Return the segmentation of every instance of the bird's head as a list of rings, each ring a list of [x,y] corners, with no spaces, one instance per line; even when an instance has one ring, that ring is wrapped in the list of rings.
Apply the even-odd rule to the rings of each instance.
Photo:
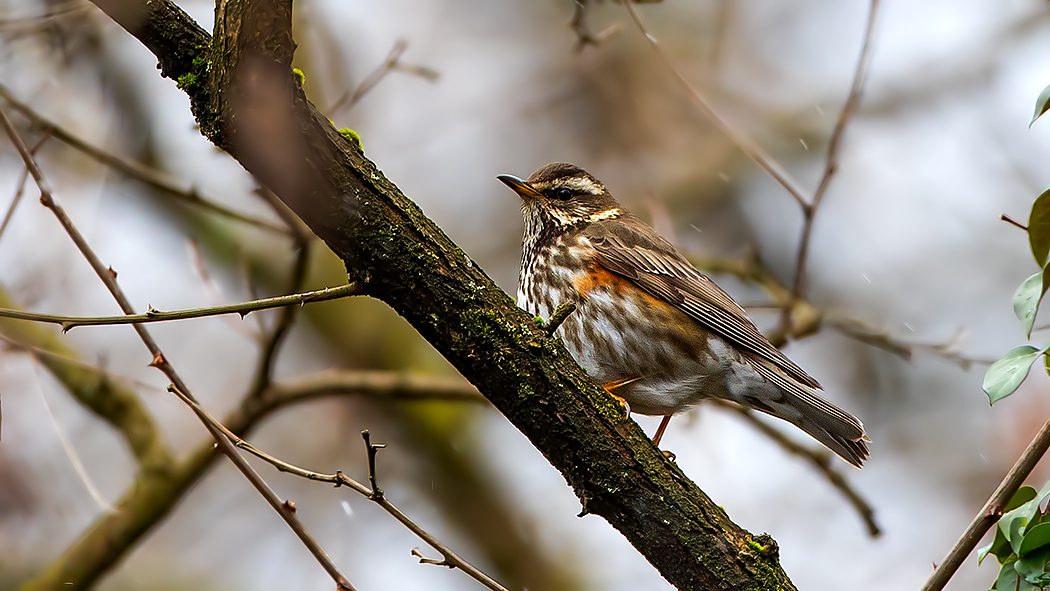
[[[509,175],[501,175],[497,178],[521,196],[527,234],[538,233],[545,231],[558,232],[580,227],[602,220],[620,217],[624,212],[603,184],[584,170],[574,165],[565,163],[553,163],[542,167],[525,180]]]

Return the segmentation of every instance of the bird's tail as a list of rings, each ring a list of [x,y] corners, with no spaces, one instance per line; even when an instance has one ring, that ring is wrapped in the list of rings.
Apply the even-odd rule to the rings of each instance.
[[[851,464],[859,468],[869,454],[868,444],[869,439],[860,420],[822,398],[816,389],[803,385],[773,368],[760,361],[753,364],[756,370],[780,390],[781,396],[774,399],[764,397],[760,399],[749,397],[747,402],[750,406],[794,424]]]

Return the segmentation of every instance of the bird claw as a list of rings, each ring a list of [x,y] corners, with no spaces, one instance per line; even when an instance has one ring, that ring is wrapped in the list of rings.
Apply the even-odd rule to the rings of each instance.
[[[631,416],[631,410],[630,405],[627,400],[609,391],[610,395],[621,405],[628,420]]]

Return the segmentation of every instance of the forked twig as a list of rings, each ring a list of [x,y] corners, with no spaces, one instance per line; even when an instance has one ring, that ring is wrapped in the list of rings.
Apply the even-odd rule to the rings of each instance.
[[[408,45],[406,41],[398,40],[383,62],[360,82],[353,90],[347,90],[325,111],[331,116],[344,109],[352,108],[385,77],[395,71],[400,71],[417,76],[432,82],[439,78],[440,73],[428,67],[400,62],[401,57],[407,49]]]
[[[873,53],[872,49],[879,8],[881,0],[871,0],[865,35],[848,97],[838,117],[830,138],[824,171],[812,199],[808,204],[800,203],[803,216],[803,227],[799,243],[791,292],[793,301],[799,298],[804,294],[808,256],[815,216],[838,169],[841,144],[846,127],[858,109]],[[789,325],[793,309],[789,306],[784,308],[780,323],[782,329]]]

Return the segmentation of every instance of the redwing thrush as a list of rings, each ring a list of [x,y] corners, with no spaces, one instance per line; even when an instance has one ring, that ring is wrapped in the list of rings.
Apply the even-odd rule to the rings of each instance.
[[[522,197],[525,228],[517,297],[517,305],[546,320],[561,303],[574,302],[578,307],[557,330],[572,356],[589,374],[641,414],[665,416],[653,440],[657,444],[670,417],[709,397],[726,399],[785,420],[797,426],[858,468],[869,454],[862,422],[820,397],[820,384],[773,346],[748,317],[743,309],[650,227],[619,205],[600,181],[574,165],[556,162],[539,169],[526,181],[505,174],[497,177]]]

